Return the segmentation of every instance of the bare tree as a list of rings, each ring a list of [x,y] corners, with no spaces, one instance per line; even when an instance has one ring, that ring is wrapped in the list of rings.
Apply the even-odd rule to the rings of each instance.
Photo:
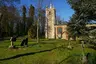
[[[40,14],[42,7],[42,5],[44,0],[38,0],[38,6],[37,4],[38,8],[37,10],[38,14],[37,12],[38,17],[37,24],[37,43],[39,43],[39,22],[41,21],[39,21],[41,17],[41,12]]]

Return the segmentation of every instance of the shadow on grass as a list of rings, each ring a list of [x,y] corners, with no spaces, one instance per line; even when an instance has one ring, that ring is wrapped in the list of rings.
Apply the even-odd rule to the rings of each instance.
[[[0,46],[0,48],[8,48],[8,46]]]
[[[78,54],[74,54],[72,55],[71,55],[64,59],[59,62],[58,64],[62,64],[63,62],[73,57],[74,56],[76,57],[77,55],[78,57],[82,55]],[[73,59],[74,59],[75,58],[73,58]],[[72,64],[73,64],[73,63],[72,62]]]
[[[54,43],[51,43],[42,42],[38,43],[33,43],[28,45],[28,47],[30,47],[40,44],[53,44],[54,46]],[[14,45],[18,47],[19,46],[21,45]]]
[[[47,50],[45,50],[34,52],[27,53],[23,54],[19,54],[14,56],[2,59],[0,59],[0,61],[13,59],[18,58],[23,56],[34,55],[34,54],[46,52],[51,51],[55,49],[59,48],[61,47],[57,47]]]
[[[68,57],[59,62],[58,64],[60,64],[70,58],[72,56],[68,56]]]

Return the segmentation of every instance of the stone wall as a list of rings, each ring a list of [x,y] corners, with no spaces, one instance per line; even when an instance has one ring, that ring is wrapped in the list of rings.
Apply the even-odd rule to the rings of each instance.
[[[55,25],[55,38],[58,39],[63,39],[68,40],[68,34],[67,29],[67,25]],[[60,30],[59,31],[59,29],[60,29]]]

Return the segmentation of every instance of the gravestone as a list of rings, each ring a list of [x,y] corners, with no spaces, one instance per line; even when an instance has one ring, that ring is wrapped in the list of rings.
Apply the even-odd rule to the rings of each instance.
[[[28,46],[28,38],[26,38],[22,40],[21,45],[22,46]]]
[[[25,46],[28,46],[28,38],[26,38],[25,42]]]
[[[16,41],[16,37],[14,36],[10,38],[11,44],[9,47],[10,48],[15,48],[14,43]]]

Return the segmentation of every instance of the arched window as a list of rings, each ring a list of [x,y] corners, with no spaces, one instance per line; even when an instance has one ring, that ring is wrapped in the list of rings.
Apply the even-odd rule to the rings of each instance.
[[[57,33],[60,34],[62,33],[62,28],[60,27],[57,28]]]

